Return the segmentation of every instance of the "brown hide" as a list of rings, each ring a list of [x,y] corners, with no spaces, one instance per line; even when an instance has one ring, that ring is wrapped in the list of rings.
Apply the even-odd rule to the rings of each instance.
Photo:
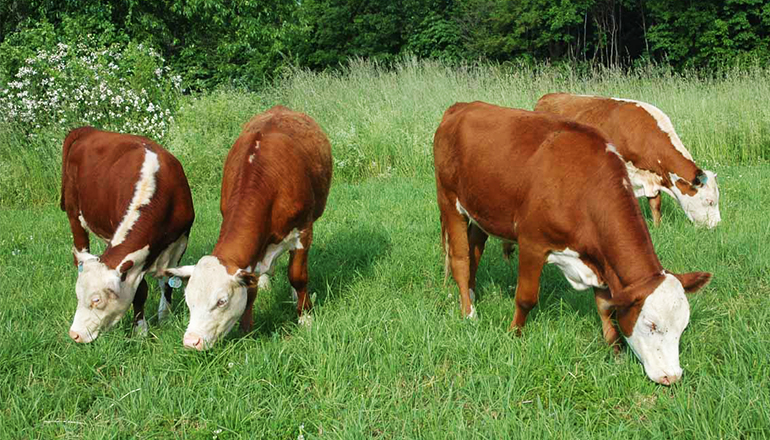
[[[139,136],[102,131],[87,126],[71,131],[66,138],[63,147],[61,209],[68,214],[76,249],[80,251],[89,249],[88,233],[83,228],[78,217],[81,213],[90,230],[108,243],[124,217],[131,202],[145,157],[145,149],[157,154],[160,168],[155,175],[156,189],[149,204],[140,208],[140,215],[123,242],[114,247],[109,245],[99,259],[111,269],[115,269],[126,255],[149,245],[149,256],[144,263],[145,268],[149,267],[161,252],[183,235],[189,234],[194,218],[193,205],[189,186],[181,165],[175,157],[150,139]]]
[[[223,220],[218,241],[213,252],[232,274],[239,268],[252,267],[263,258],[267,245],[279,243],[293,229],[308,230],[324,211],[332,176],[331,145],[319,125],[306,115],[281,106],[276,106],[250,119],[228,154],[224,167],[221,197],[221,209]]]
[[[686,157],[674,147],[668,134],[661,130],[655,118],[648,112],[634,102],[601,97],[575,95],[563,93],[546,94],[538,100],[534,110],[552,113],[598,128],[604,132],[625,160],[632,162],[635,167],[653,172],[661,177],[663,185],[670,188],[673,184],[670,178],[671,173],[678,175],[691,184],[679,183],[680,192],[693,196],[697,190],[692,186],[696,178],[702,172],[694,162]]]
[[[609,305],[626,308],[624,315],[635,318],[633,310],[641,307],[645,299],[663,279],[662,267],[657,257],[627,176],[625,166],[618,156],[607,149],[608,140],[596,129],[548,114],[500,107],[480,102],[455,104],[447,110],[434,138],[434,154],[437,191],[442,223],[442,234],[447,234],[452,273],[460,288],[463,314],[471,313],[468,290],[475,286],[474,276],[487,234],[518,243],[520,248],[516,302],[517,308],[512,327],[523,327],[528,312],[537,302],[540,273],[550,252],[569,249],[578,253],[581,259],[608,287],[612,295]],[[476,223],[468,228],[467,219],[457,211],[458,201]],[[633,287],[644,285],[642,291]]]

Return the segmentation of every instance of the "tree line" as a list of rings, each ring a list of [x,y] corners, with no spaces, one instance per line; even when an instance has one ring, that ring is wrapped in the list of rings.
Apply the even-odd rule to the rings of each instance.
[[[254,88],[275,77],[286,65],[320,70],[338,67],[351,57],[364,57],[388,64],[404,56],[438,59],[451,63],[486,61],[505,63],[565,62],[612,67],[627,67],[651,62],[664,63],[677,70],[692,69],[711,71],[748,64],[766,65],[770,57],[770,2],[763,0],[286,0],[5,0],[0,10],[0,80],[8,81],[34,52],[60,43],[77,44],[85,35],[105,48],[115,44],[141,43],[153,47],[182,78],[186,88],[207,89],[225,83]]]

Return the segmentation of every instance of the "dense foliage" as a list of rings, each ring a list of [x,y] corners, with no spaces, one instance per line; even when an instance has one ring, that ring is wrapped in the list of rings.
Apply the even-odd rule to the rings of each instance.
[[[206,89],[225,83],[257,88],[287,65],[315,68],[337,67],[353,56],[369,58],[389,63],[406,54],[452,61],[492,60],[497,62],[560,61],[581,62],[616,67],[653,61],[669,63],[676,69],[720,69],[746,63],[766,63],[770,58],[770,3],[763,0],[706,0],[695,2],[672,0],[316,0],[160,0],[151,2],[135,0],[8,0],[0,8],[0,82],[10,80],[26,60],[42,49],[51,50],[59,43],[76,44],[84,34],[93,34],[100,46],[107,47],[115,43],[142,43],[157,49],[183,79],[185,88]]]
[[[89,35],[76,45],[60,43],[52,50],[40,49],[35,56],[27,58],[6,87],[0,87],[0,107],[4,110],[0,117],[0,123],[15,124],[31,129],[30,133],[53,126],[93,125],[112,130],[143,134],[162,140],[173,120],[170,108],[175,108],[181,80],[178,76],[172,76],[162,57],[152,49],[143,45],[115,43],[105,49],[93,50],[94,38]]]

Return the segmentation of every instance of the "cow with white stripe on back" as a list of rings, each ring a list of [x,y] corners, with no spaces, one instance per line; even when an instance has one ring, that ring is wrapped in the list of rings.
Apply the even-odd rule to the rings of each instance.
[[[538,101],[534,110],[552,113],[598,128],[607,135],[626,164],[636,197],[647,197],[649,202],[655,226],[660,224],[661,190],[675,198],[689,219],[697,225],[713,228],[721,221],[719,206],[719,192],[715,173],[698,167],[676,133],[668,116],[658,108],[648,103],[626,99],[556,93],[543,95]]]
[[[90,127],[81,127],[70,132],[64,141],[62,170],[61,209],[67,213],[74,242],[74,260],[79,272],[76,285],[77,307],[69,335],[75,342],[90,343],[103,331],[117,324],[133,303],[135,329],[143,333],[147,331],[144,308],[148,288],[143,276],[148,273],[158,278],[163,293],[158,310],[159,320],[170,310],[172,289],[163,278],[166,268],[176,266],[186,249],[190,229],[194,220],[193,203],[188,183],[181,165],[176,158],[156,143],[145,137],[103,131]],[[106,248],[100,256],[90,254],[89,231],[106,242]]]

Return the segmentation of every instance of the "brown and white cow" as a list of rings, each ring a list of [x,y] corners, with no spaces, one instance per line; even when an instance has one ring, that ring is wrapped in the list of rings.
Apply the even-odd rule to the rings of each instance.
[[[170,274],[190,279],[186,289],[186,300],[190,310],[190,322],[183,340],[185,347],[205,350],[230,331],[239,316],[242,331],[249,331],[252,326],[252,306],[257,293],[259,276],[270,272],[276,259],[286,251],[290,251],[288,274],[301,324],[310,324],[311,301],[307,293],[308,272],[307,268],[308,252],[312,242],[313,224],[324,212],[332,175],[331,145],[320,127],[308,115],[277,106],[250,119],[231,149],[225,163],[220,206],[223,218],[219,238],[211,255],[202,257],[196,265],[169,270]]]
[[[660,207],[661,201],[660,190],[675,198],[689,219],[697,225],[713,228],[720,222],[719,193],[715,172],[702,170],[697,166],[677,135],[668,116],[656,107],[647,103],[625,99],[553,93],[542,96],[535,106],[535,111],[544,111],[560,115],[600,129],[607,135],[625,162],[636,196],[648,198],[655,225],[659,225],[661,218]]]
[[[528,313],[538,302],[540,274],[545,263],[557,264],[573,288],[581,290],[593,287],[605,338],[612,346],[621,338],[611,319],[614,311],[621,332],[653,381],[668,385],[678,380],[682,373],[679,363],[679,339],[689,320],[689,305],[684,293],[698,290],[710,280],[710,273],[697,272],[679,275],[665,271],[657,257],[623,163],[605,137],[594,128],[548,114],[500,107],[480,102],[455,104],[446,111],[434,137],[434,155],[438,202],[441,216],[442,236],[452,274],[459,287],[462,315],[476,317],[473,303],[476,272],[488,235],[519,244],[519,271],[515,297],[516,309],[510,329],[523,328]]]
[[[147,325],[144,316],[144,305],[147,295],[146,272],[161,279],[166,269],[177,265],[186,248],[190,229],[194,220],[193,204],[188,183],[181,165],[176,158],[156,143],[145,137],[102,131],[88,126],[70,131],[63,144],[61,209],[67,213],[74,241],[74,259],[79,272],[76,285],[77,308],[69,334],[76,342],[92,342],[102,330],[107,330],[119,321],[133,302],[134,323],[138,331],[147,332]],[[170,309],[172,289],[163,279],[158,280],[163,292],[158,312],[160,320]],[[106,242],[106,248],[100,256],[90,254],[89,231]]]

